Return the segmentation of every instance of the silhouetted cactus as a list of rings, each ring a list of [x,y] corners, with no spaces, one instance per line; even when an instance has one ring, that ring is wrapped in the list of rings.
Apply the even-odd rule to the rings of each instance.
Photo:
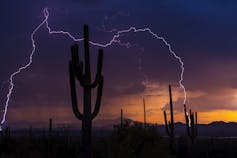
[[[121,115],[120,113],[121,117],[120,115],[121,123],[121,128],[123,128],[123,109],[121,109]]]
[[[30,139],[32,138],[33,134],[32,125],[29,126],[29,131],[28,131]]]
[[[5,130],[5,138],[8,139],[11,137],[11,132],[10,127],[7,126]]]
[[[49,136],[52,136],[52,119],[50,117],[49,122]]]
[[[1,131],[1,142],[6,143],[8,143],[11,137],[11,132],[10,127],[6,126],[6,128],[5,129]]]
[[[73,111],[75,115],[78,119],[82,121],[82,145],[84,149],[85,153],[85,157],[91,158],[90,157],[92,156],[91,151],[91,145],[92,139],[91,141],[92,125],[92,120],[96,117],[98,113],[100,108],[104,81],[103,77],[101,73],[103,60],[103,50],[101,49],[99,50],[98,57],[98,62],[97,73],[94,82],[91,82],[90,58],[89,47],[89,32],[88,27],[86,24],[84,27],[84,45],[85,53],[84,57],[85,59],[84,64],[85,70],[83,70],[83,62],[79,59],[78,48],[78,44],[74,44],[71,48],[72,59],[69,62],[70,82],[71,92],[71,96]],[[77,99],[76,87],[75,78],[79,81],[80,84],[83,88],[84,96],[84,100],[83,113],[80,112],[78,108]],[[91,94],[92,88],[96,88],[98,86],[97,92],[97,96],[96,101],[93,112],[90,110],[92,109],[91,104]]]
[[[197,113],[196,111],[194,116],[194,114],[191,110],[190,108],[189,115],[189,117],[186,109],[186,105],[184,103],[184,112],[186,124],[187,134],[191,140],[193,144],[197,136]]]
[[[169,85],[169,89],[170,105],[170,120],[171,121],[167,122],[167,117],[166,112],[164,109],[164,113],[165,127],[167,135],[170,137],[170,149],[172,154],[175,153],[174,140],[174,123],[173,110],[172,95],[171,85]]]
[[[144,96],[143,99],[143,103],[144,117],[144,126],[145,128],[147,124],[146,121],[146,106]]]

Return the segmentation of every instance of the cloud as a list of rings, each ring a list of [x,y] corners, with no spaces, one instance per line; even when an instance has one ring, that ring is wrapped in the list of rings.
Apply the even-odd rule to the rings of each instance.
[[[133,82],[135,83],[130,83],[126,85],[118,85],[114,87],[115,90],[113,95],[117,96],[126,95],[132,95],[130,94],[134,95],[142,93],[145,89],[146,88],[144,84],[143,86],[143,84],[138,82]]]

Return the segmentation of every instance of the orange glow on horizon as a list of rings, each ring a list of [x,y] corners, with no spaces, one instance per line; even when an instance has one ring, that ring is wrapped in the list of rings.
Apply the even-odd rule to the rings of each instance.
[[[215,111],[207,112],[198,112],[198,124],[207,124],[216,121],[233,122],[237,122],[237,111],[219,110]],[[164,120],[163,111],[159,111],[161,112],[158,112],[154,115],[150,115],[150,117],[147,113],[147,122],[149,123],[153,123],[164,124]],[[177,122],[185,122],[183,112],[179,112],[179,113],[174,114],[174,121]],[[130,119],[143,122],[143,113],[142,113],[138,116],[133,117]],[[167,119],[169,120],[170,118],[169,111],[167,111],[168,117]]]
[[[114,118],[120,118],[120,109],[123,108],[125,118],[129,118],[133,120],[142,122],[144,121],[143,114],[143,107],[142,96],[146,97],[145,98],[146,106],[146,117],[147,123],[153,123],[164,124],[164,119],[163,110],[165,105],[169,105],[169,97],[167,84],[162,85],[158,83],[151,83],[146,85],[146,89],[143,94],[129,95],[124,96],[119,98],[115,98],[111,99],[108,103],[116,106],[110,106],[106,107],[106,109],[101,111],[101,117],[106,118],[106,114],[113,114]],[[229,103],[233,104],[232,106],[228,106],[228,108],[233,107],[236,98],[237,90],[229,89],[225,89],[226,95],[218,97],[219,100],[214,99],[215,102],[206,99],[207,93],[200,91],[188,91],[188,102],[187,109],[191,108],[193,112],[198,112],[198,123],[205,124],[216,121],[233,122],[237,122],[237,111],[231,110],[215,110],[215,108],[211,109],[206,105],[210,104],[219,105],[217,104],[225,105]],[[185,122],[182,103],[183,97],[183,93],[179,87],[173,87],[172,92],[174,115],[175,122]],[[170,120],[169,110],[169,106],[167,106],[167,119]],[[216,96],[208,94],[208,99],[216,98]],[[204,100],[204,104],[199,100]],[[233,93],[236,97],[232,98]],[[189,103],[192,103],[190,108]],[[199,112],[199,109],[201,109],[202,112]],[[196,105],[202,105],[200,106],[194,106]],[[205,112],[206,109],[209,112]],[[231,99],[228,98],[230,95]],[[225,106],[222,107],[225,108]]]

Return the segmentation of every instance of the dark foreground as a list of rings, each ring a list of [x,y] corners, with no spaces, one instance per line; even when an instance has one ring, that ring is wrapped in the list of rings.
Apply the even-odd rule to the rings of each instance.
[[[97,136],[93,138],[93,156],[96,158],[146,158],[154,157],[163,158],[186,158],[237,158],[237,152],[236,148],[237,144],[237,139],[231,138],[225,138],[221,139],[215,138],[197,138],[193,144],[188,137],[184,136],[175,139],[175,153],[171,154],[169,148],[169,137],[160,137],[157,131],[151,128],[146,129],[142,128],[130,128],[123,131],[115,131],[103,136]],[[33,133],[27,133],[23,136],[2,135],[0,142],[0,157],[3,158],[79,158],[83,150],[83,149],[80,145],[80,137],[64,131],[65,132],[58,132],[51,135],[47,134],[36,135]]]

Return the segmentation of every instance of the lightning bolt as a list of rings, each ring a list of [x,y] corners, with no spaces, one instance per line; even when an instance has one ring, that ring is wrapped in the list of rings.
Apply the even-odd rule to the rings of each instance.
[[[31,35],[32,49],[31,54],[30,54],[28,63],[19,68],[19,69],[11,74],[9,79],[10,83],[9,88],[7,95],[7,99],[5,103],[5,107],[3,111],[3,116],[1,121],[0,130],[2,130],[2,126],[5,122],[8,108],[10,99],[14,88],[14,83],[13,79],[24,70],[28,68],[31,64],[33,60],[33,56],[35,52],[36,48],[34,37],[37,31],[46,23],[47,19],[45,18],[33,31]]]
[[[75,42],[79,42],[85,40],[82,38],[78,38],[74,37],[71,33],[62,30],[58,31],[52,30],[50,26],[48,21],[49,17],[49,13],[48,8],[44,8],[43,12],[44,14],[44,20],[35,28],[31,34],[31,36],[32,50],[30,54],[28,63],[24,65],[17,69],[18,70],[14,72],[10,75],[9,82],[10,80],[9,89],[7,95],[7,99],[5,103],[5,107],[3,112],[3,116],[1,121],[0,130],[2,130],[2,126],[5,122],[10,99],[12,95],[12,93],[14,89],[14,78],[24,70],[30,67],[33,61],[33,57],[36,50],[36,43],[34,38],[37,31],[45,25],[47,29],[49,34],[59,34],[67,36],[73,40]],[[91,41],[89,41],[90,44],[98,47],[102,47],[105,48],[110,46],[114,44],[118,44],[122,46],[124,46],[128,48],[131,47],[131,43],[122,43],[119,38],[120,38],[122,34],[125,34],[131,32],[136,33],[143,32],[147,32],[155,38],[155,39],[160,40],[167,46],[169,51],[173,56],[176,60],[177,59],[180,64],[181,71],[179,83],[180,87],[183,91],[184,95],[184,101],[183,99],[184,104],[186,103],[187,93],[186,95],[186,90],[182,82],[183,82],[184,70],[184,64],[182,60],[173,50],[170,43],[163,37],[155,33],[149,28],[143,28],[129,27],[128,29],[122,30],[116,32],[113,37],[108,43],[104,43],[104,44]]]

